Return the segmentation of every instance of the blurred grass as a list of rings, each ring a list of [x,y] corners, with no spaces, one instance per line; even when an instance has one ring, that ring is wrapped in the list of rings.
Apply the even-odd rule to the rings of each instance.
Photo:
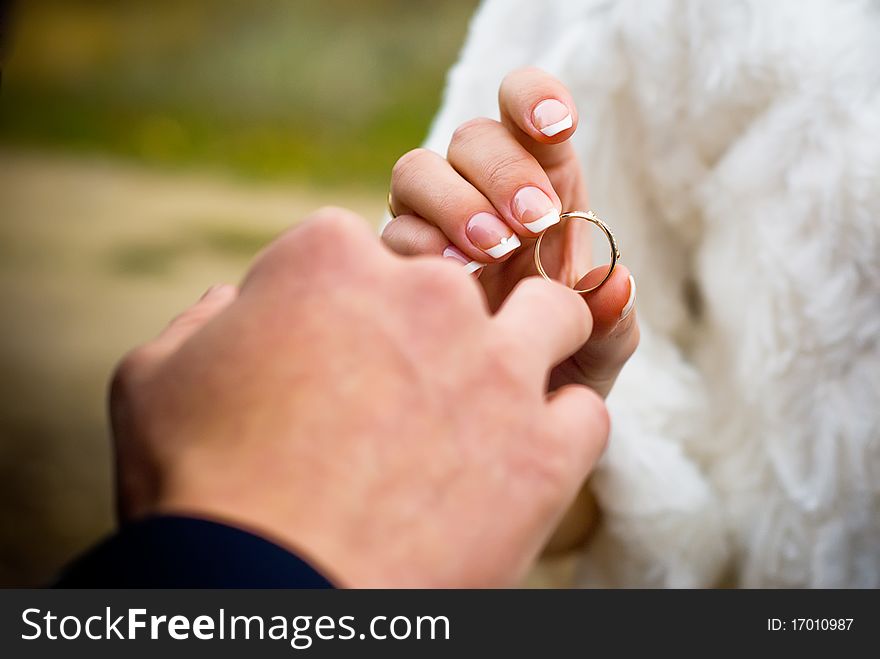
[[[249,259],[274,238],[278,232],[254,226],[245,217],[237,221],[231,218],[188,218],[187,223],[181,222],[182,227],[192,223],[196,225],[184,231],[172,233],[152,242],[141,240],[115,245],[108,258],[110,274],[155,276],[167,274],[180,259],[194,256],[201,252],[208,252],[218,259]]]
[[[0,138],[4,143],[116,154],[167,167],[209,167],[261,179],[295,179],[321,185],[383,185],[397,156],[420,142],[439,103],[444,77],[462,41],[475,0],[370,0],[281,1],[133,0],[118,3],[95,0],[29,0],[14,7],[12,39],[0,100]]]
[[[104,391],[112,366],[124,351],[156,334],[165,323],[215,282],[238,282],[258,249],[320,204],[342,204],[375,221],[381,219],[390,168],[398,155],[420,143],[439,102],[446,70],[455,58],[476,0],[410,1],[158,0],[20,0],[13,15],[12,41],[4,54],[0,114],[0,307],[10,311],[0,317],[0,586],[44,584],[61,565],[113,526],[111,457],[107,437]]]

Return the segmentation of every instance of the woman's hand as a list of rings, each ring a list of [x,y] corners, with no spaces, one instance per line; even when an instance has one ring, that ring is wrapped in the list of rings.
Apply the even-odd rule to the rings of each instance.
[[[536,235],[559,221],[559,211],[589,208],[581,167],[570,139],[578,124],[577,108],[565,86],[547,73],[533,68],[513,71],[504,80],[499,91],[500,122],[481,117],[462,124],[453,135],[445,158],[427,149],[414,149],[399,159],[392,174],[391,203],[397,217],[383,230],[383,241],[395,251],[403,255],[436,254],[462,262],[464,266],[477,272],[491,308],[495,311],[520,279],[537,274],[532,260]],[[568,383],[587,384],[603,396],[608,394],[620,369],[638,345],[638,328],[634,309],[635,285],[626,266],[618,265],[609,280],[599,289],[583,296],[594,318],[593,333],[581,349],[555,369],[550,381],[551,390]],[[575,221],[548,235],[542,248],[542,256],[555,277],[572,287],[589,268],[591,251],[589,224]]]
[[[571,96],[563,84],[541,70],[531,68],[514,71],[503,80],[499,92],[500,123],[487,118],[476,118],[459,126],[452,138],[445,158],[427,149],[414,149],[399,159],[392,172],[391,205],[397,217],[383,230],[383,241],[393,250],[403,255],[435,254],[459,261],[479,278],[491,309],[496,310],[521,279],[538,274],[532,261],[536,236],[559,221],[560,211],[589,209],[581,166],[569,139],[576,130],[579,115]],[[547,383],[550,391],[570,383],[585,384],[606,397],[618,374],[638,345],[639,333],[634,306],[636,285],[626,266],[618,265],[610,278],[598,290],[582,295],[593,316],[593,331],[586,343],[553,370]],[[542,257],[551,275],[570,286],[602,276],[604,265],[580,278],[591,266],[591,229],[587,223],[575,221],[548,235],[542,246]],[[595,516],[595,507],[585,489],[551,543],[551,549],[564,549],[584,540]]]

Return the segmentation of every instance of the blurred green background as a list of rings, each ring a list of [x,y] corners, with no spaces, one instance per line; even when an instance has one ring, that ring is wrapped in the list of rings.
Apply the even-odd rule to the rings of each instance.
[[[419,139],[436,108],[445,72],[460,44],[474,1],[358,0],[285,1],[131,0],[120,2],[73,0],[19,2],[13,57],[6,73],[1,133],[6,143],[62,146],[82,152],[107,152],[163,166],[208,166],[259,179],[300,179],[319,184],[362,183],[382,185],[395,158]]]
[[[152,336],[170,316],[193,301],[213,282],[237,280],[258,248],[319,204],[347,205],[377,223],[381,216],[389,171],[398,155],[420,143],[440,100],[446,70],[455,58],[477,1],[335,0],[166,1],[28,0],[13,6],[11,26],[3,26],[6,42],[0,98],[0,301],[3,307],[0,368],[0,585],[42,584],[69,557],[112,527],[110,461],[104,417],[104,387],[115,360],[129,347]]]

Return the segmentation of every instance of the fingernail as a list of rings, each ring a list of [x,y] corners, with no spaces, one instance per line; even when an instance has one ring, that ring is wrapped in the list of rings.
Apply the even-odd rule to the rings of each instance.
[[[466,234],[473,244],[493,258],[500,258],[518,248],[521,244],[518,238],[502,220],[493,214],[485,212],[480,212],[472,216],[469,220],[466,227]]]
[[[570,128],[573,124],[573,119],[569,108],[561,102],[555,99],[546,99],[537,104],[532,113],[532,120],[537,129],[546,136],[551,137],[561,132]]]
[[[454,246],[450,245],[444,249],[442,256],[445,258],[451,259],[461,263],[464,268],[466,273],[471,274],[481,269],[486,265],[474,260],[471,260],[464,254]]]
[[[520,189],[515,195],[513,201],[514,212],[524,227],[533,233],[537,234],[560,221],[559,211],[555,207],[550,199],[543,191],[536,187],[529,186]]]
[[[628,299],[620,314],[620,320],[622,321],[628,317],[634,308],[636,297],[636,284],[632,274],[629,277],[630,290]]]

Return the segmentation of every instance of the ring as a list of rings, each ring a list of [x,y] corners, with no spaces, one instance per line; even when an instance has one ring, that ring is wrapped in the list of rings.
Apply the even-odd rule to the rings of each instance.
[[[606,282],[613,272],[620,257],[620,253],[615,236],[607,225],[591,211],[571,211],[560,215],[561,221],[571,218],[584,220],[595,224],[605,235],[610,245],[611,251],[611,262],[608,271],[600,282],[594,286],[584,289],[572,289],[577,293],[581,294],[596,290]],[[540,249],[546,230],[538,236],[534,249],[534,262],[539,273],[548,281],[552,281],[551,277],[546,273],[540,258]]]
[[[391,191],[389,191],[387,197],[387,208],[392,219],[396,218],[397,216],[392,207],[392,200]]]

